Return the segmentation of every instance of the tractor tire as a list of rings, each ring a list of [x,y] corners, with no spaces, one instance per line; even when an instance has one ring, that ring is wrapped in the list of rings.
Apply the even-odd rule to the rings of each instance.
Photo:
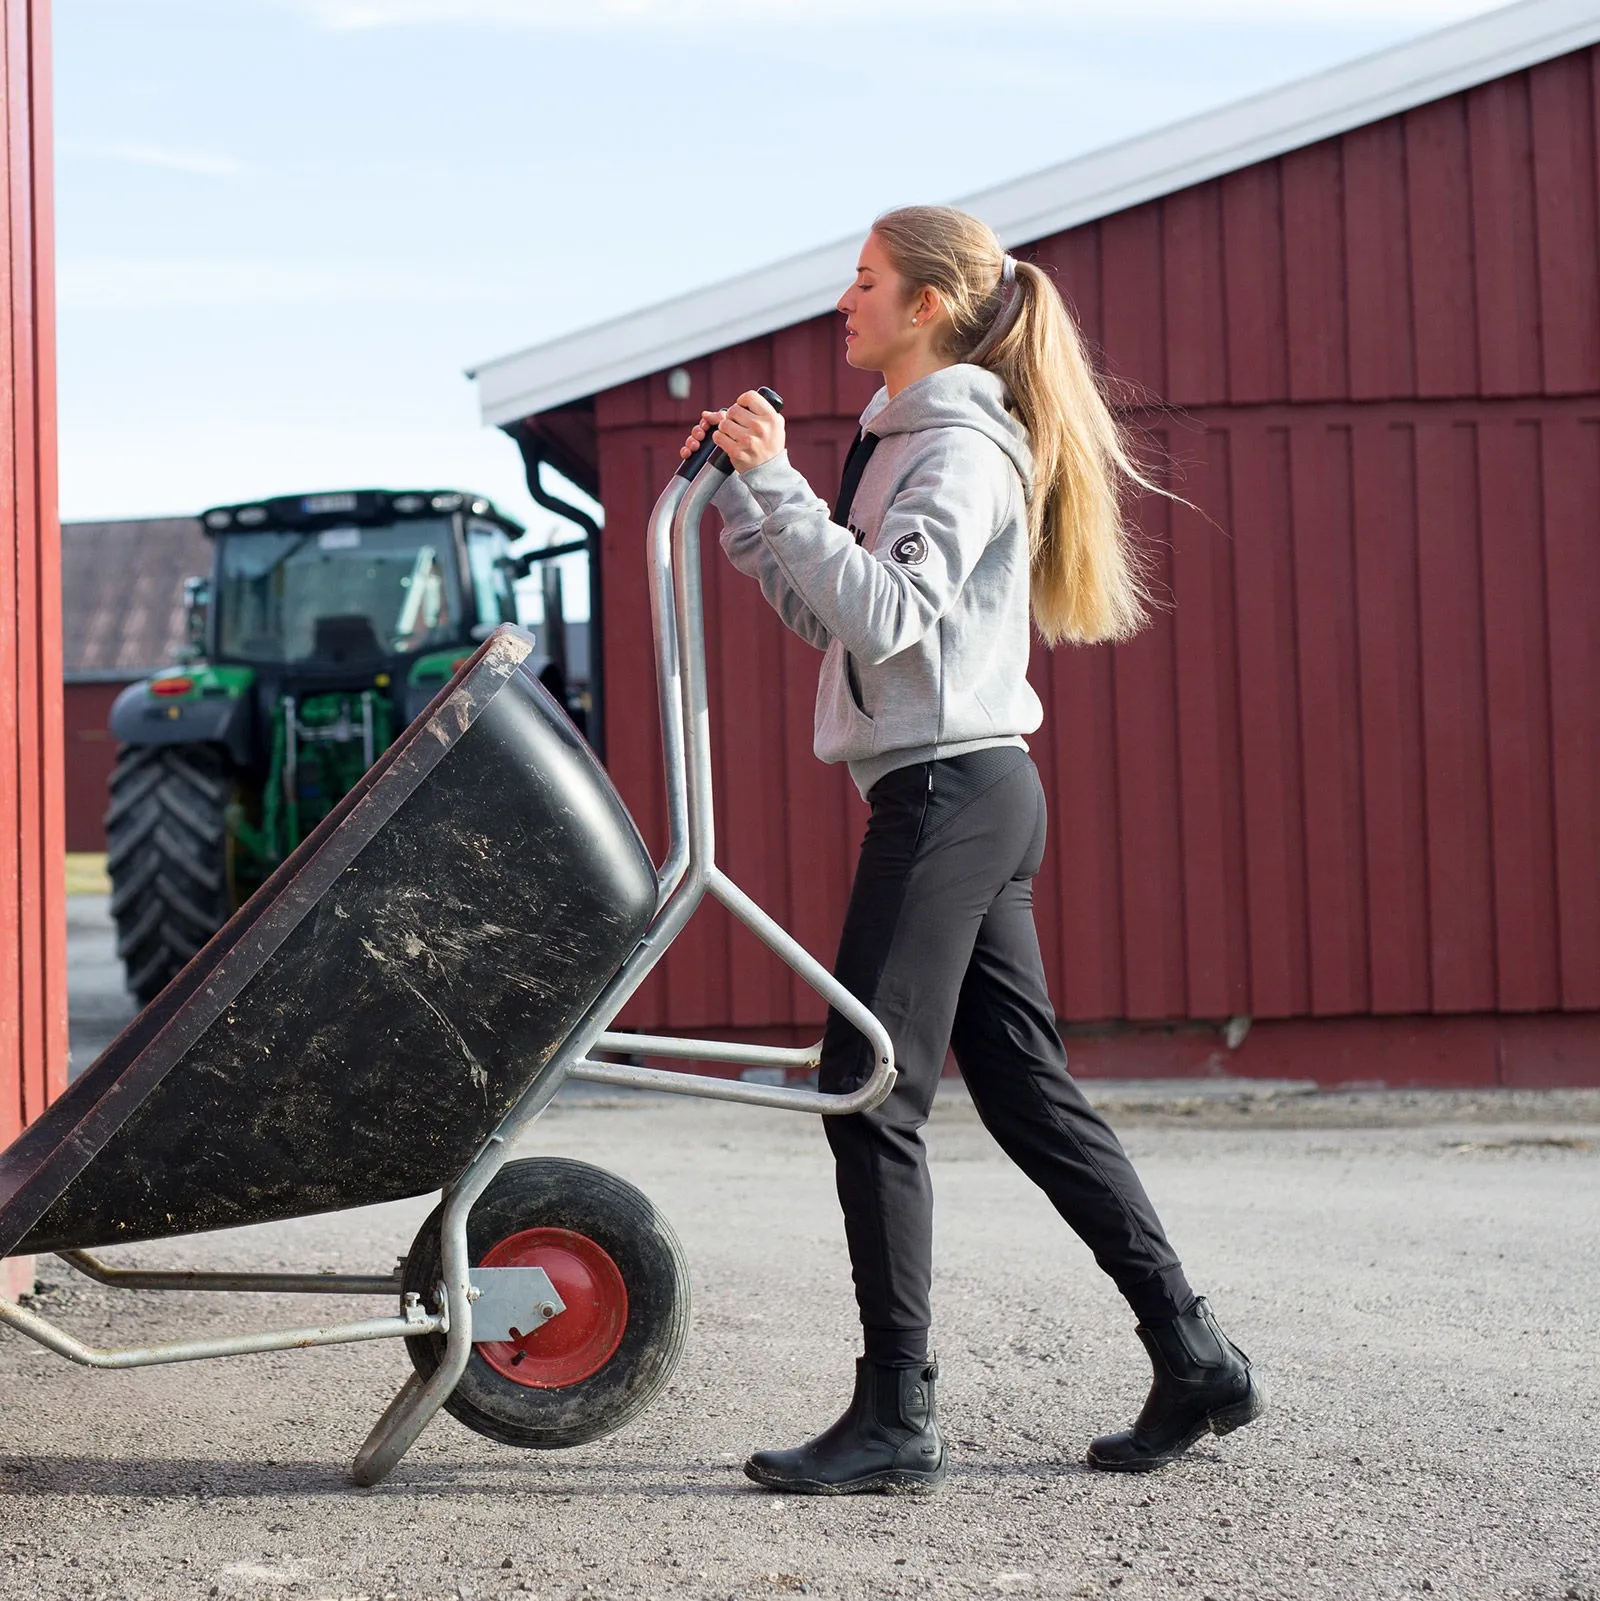
[[[476,1203],[467,1221],[471,1265],[544,1267],[567,1303],[567,1309],[541,1329],[511,1342],[474,1344],[466,1370],[444,1406],[460,1423],[497,1442],[523,1448],[560,1450],[608,1435],[642,1412],[668,1384],[684,1350],[690,1323],[690,1283],[681,1245],[667,1221],[640,1191],[615,1175],[585,1163],[558,1157],[508,1162]],[[402,1289],[433,1305],[439,1287],[442,1203],[424,1223],[404,1264]],[[405,1340],[415,1369],[425,1379],[433,1374],[444,1352],[445,1336],[434,1333]]]
[[[110,907],[117,929],[117,954],[124,964],[127,988],[142,1006],[148,1004],[219,929],[231,913],[227,808],[236,790],[235,776],[223,750],[211,745],[122,746],[113,769],[106,823],[108,842],[107,872],[112,884]]]

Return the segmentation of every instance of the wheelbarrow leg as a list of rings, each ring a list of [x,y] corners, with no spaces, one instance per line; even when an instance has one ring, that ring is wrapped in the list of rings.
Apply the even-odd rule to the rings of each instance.
[[[504,1166],[514,1140],[540,1116],[566,1078],[571,1062],[581,1059],[604,1025],[593,1013],[586,1023],[560,1048],[447,1193],[440,1238],[444,1308],[448,1317],[446,1348],[438,1367],[426,1381],[414,1374],[386,1408],[357,1455],[351,1469],[351,1480],[363,1487],[375,1486],[389,1475],[443,1405],[465,1372],[472,1346],[472,1313],[467,1223],[472,1208]],[[609,988],[594,1011],[604,1004]]]
[[[474,1162],[450,1192],[441,1223],[441,1250],[444,1298],[448,1319],[445,1355],[427,1381],[413,1373],[380,1417],[352,1464],[351,1479],[360,1486],[370,1487],[384,1480],[412,1446],[459,1382],[469,1360],[472,1342],[472,1318],[466,1225],[471,1207],[503,1163],[499,1148],[495,1146]]]
[[[350,1474],[351,1482],[364,1487],[370,1487],[382,1481],[392,1470],[406,1450],[419,1434],[441,1402],[433,1401],[405,1440],[397,1442],[390,1432],[397,1419],[406,1418],[422,1407],[422,1393],[428,1382],[413,1372],[384,1410],[353,1463]]]

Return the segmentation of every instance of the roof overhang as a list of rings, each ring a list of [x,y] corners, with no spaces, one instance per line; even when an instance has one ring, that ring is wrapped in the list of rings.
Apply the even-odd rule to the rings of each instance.
[[[1600,8],[1591,0],[1525,0],[1375,54],[966,197],[955,202],[989,223],[1007,247],[1029,243],[1600,42]],[[842,240],[471,368],[484,423],[500,426],[827,312],[853,275],[860,235]]]

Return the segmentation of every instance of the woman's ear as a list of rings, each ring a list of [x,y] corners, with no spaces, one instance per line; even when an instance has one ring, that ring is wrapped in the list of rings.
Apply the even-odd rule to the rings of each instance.
[[[917,294],[912,303],[912,316],[919,325],[926,325],[933,321],[943,309],[943,301],[937,290],[929,286],[924,286]]]

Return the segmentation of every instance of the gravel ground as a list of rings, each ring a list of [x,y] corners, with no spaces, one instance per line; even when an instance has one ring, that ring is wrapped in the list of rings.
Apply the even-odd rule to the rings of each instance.
[[[96,1058],[136,1014],[137,1007],[123,986],[123,969],[115,948],[115,934],[109,910],[108,893],[74,893],[67,897],[67,952],[69,995],[69,1071],[74,1078]]]
[[[796,1116],[654,1098],[558,1101],[528,1147],[609,1166],[642,1186],[678,1227],[694,1274],[695,1320],[688,1353],[665,1397],[621,1434],[565,1454],[514,1453],[441,1416],[386,1486],[363,1493],[346,1484],[347,1461],[406,1370],[402,1352],[384,1344],[103,1375],[77,1369],[8,1332],[0,1333],[0,1595],[7,1597],[554,1597],[980,1596],[1150,1598],[1532,1597],[1600,1601],[1600,1096],[1315,1096],[1299,1087],[1103,1087],[1195,1280],[1268,1378],[1274,1408],[1265,1420],[1150,1477],[1095,1475],[1080,1465],[1085,1439],[1136,1411],[1148,1375],[1124,1309],[1083,1250],[996,1151],[959,1092],[942,1097],[930,1134],[939,1199],[940,1405],[954,1460],[944,1494],[928,1500],[774,1498],[749,1486],[738,1466],[752,1446],[793,1442],[830,1421],[845,1399],[854,1344],[846,1262],[820,1131]],[[381,1268],[406,1247],[427,1201],[126,1251],[149,1264]],[[306,1321],[308,1306],[253,1297],[133,1294],[101,1288],[45,1262],[38,1305],[86,1339],[101,1342]]]

